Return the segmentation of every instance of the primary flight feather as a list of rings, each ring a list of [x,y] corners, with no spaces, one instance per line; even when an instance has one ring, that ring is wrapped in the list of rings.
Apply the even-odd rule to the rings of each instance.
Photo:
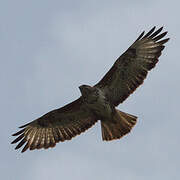
[[[141,33],[135,42],[116,60],[114,64],[104,77],[94,86],[83,85],[79,87],[81,95],[77,100],[61,108],[51,111],[39,118],[21,127],[23,129],[12,135],[15,136],[19,136],[11,143],[13,144],[19,142],[15,149],[18,149],[24,145],[22,152],[26,151],[28,149],[32,150],[36,149],[54,147],[58,142],[68,140],[77,135],[78,135],[91,127],[99,120],[101,121],[102,139],[108,141],[115,139],[118,139],[130,132],[132,128],[136,123],[137,117],[118,110],[114,108],[124,101],[129,95],[135,91],[138,86],[142,84],[147,75],[148,71],[154,68],[163,49],[164,49],[164,45],[170,38],[163,39],[167,32],[161,33],[162,27],[156,31],[154,26],[147,34]]]

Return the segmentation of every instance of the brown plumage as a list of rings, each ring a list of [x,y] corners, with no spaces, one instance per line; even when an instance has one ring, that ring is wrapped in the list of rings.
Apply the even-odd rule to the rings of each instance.
[[[19,142],[15,149],[19,148],[26,143],[26,144],[22,150],[22,152],[26,151],[29,147],[30,150],[44,148],[46,149],[50,147],[54,147],[58,142],[73,139],[71,138],[77,135],[78,135],[86,130],[92,126],[98,119],[88,113],[85,113],[81,108],[81,106],[83,106],[81,99],[77,99],[77,100],[59,109],[54,110],[37,119],[37,120],[32,121],[32,122],[22,126],[19,128],[24,128],[12,136],[19,136],[11,143],[15,143]]]
[[[121,103],[131,94],[135,91],[138,86],[142,84],[147,75],[148,71],[152,69],[156,64],[161,53],[164,48],[164,44],[170,39],[161,39],[168,33],[166,32],[160,34],[163,28],[162,27],[156,31],[154,26],[147,34],[142,33],[137,39],[116,61],[112,67],[102,79],[102,80],[93,87],[85,85],[79,87],[82,95],[80,98],[69,104],[59,109],[54,110],[31,122],[21,127],[24,128],[12,136],[18,136],[11,144],[19,142],[15,149],[18,149],[24,145],[22,152],[26,151],[28,149],[32,150],[37,149],[53,147],[59,142],[72,139],[74,136],[78,135],[88,129],[99,120],[101,121],[102,135],[103,140],[110,141],[108,140],[118,139],[130,132],[132,128],[136,123],[137,117],[118,110],[115,107]]]
[[[163,27],[154,32],[155,28],[154,26],[144,37],[144,31],[137,39],[116,61],[112,67],[99,83],[95,86],[104,89],[112,103],[116,106],[123,102],[129,95],[135,91],[138,86],[142,84],[147,75],[148,71],[155,67],[156,64],[161,53],[164,48],[164,44],[169,40],[169,38],[161,40],[167,33],[167,31],[159,35],[163,28]],[[111,91],[108,90],[111,89]]]

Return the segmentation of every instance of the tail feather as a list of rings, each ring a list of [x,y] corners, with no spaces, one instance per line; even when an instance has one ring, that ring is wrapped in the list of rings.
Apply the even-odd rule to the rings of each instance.
[[[127,113],[117,110],[116,111],[115,115],[114,115],[112,120],[108,121],[101,121],[102,137],[102,139],[106,141],[110,141],[116,139],[118,139],[122,137],[131,131],[132,127],[136,124],[137,117],[133,115],[131,115]]]

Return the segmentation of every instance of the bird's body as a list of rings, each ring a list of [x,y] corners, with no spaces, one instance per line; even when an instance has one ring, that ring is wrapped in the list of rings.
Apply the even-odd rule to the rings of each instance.
[[[28,149],[32,150],[36,149],[54,147],[58,142],[68,140],[83,132],[91,127],[99,120],[101,121],[102,139],[108,141],[120,138],[130,132],[132,128],[136,123],[137,117],[133,115],[120,111],[116,107],[126,99],[131,94],[136,90],[136,88],[142,84],[147,75],[148,71],[154,68],[163,49],[164,49],[164,44],[170,39],[161,39],[168,33],[166,32],[160,34],[163,28],[161,28],[156,31],[154,26],[147,34],[142,33],[130,47],[117,59],[112,67],[100,81],[94,86],[83,85],[79,87],[81,95],[78,99],[63,107],[49,112],[41,117],[21,127],[24,128],[12,136],[19,136],[11,143],[15,143],[19,142],[15,149],[17,149],[25,145],[22,150],[22,153]]]
[[[88,86],[89,85],[83,85],[79,87],[82,95],[82,98],[84,102],[84,109],[87,109],[91,112],[99,118],[97,119],[111,119],[114,109],[111,105],[104,93],[100,88]]]

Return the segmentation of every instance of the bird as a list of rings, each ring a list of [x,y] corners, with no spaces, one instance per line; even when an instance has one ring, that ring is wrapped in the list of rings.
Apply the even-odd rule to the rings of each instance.
[[[27,124],[20,126],[21,130],[13,134],[12,136],[17,136],[15,140],[13,140],[11,144],[18,143],[15,148],[16,149],[22,148],[21,152],[25,152],[27,150],[33,150],[42,148],[46,149],[54,147],[58,142],[62,142],[66,140],[70,140],[93,126],[96,122],[100,121],[101,125],[102,139],[104,141],[109,141],[122,138],[125,135],[129,133],[137,122],[137,116],[135,116],[119,110],[116,107],[125,101],[129,95],[133,93],[143,82],[150,70],[155,67],[164,48],[164,44],[170,39],[165,37],[168,31],[162,32],[163,27],[156,29],[155,25],[150,31],[146,33],[143,31],[129,48],[116,60],[111,68],[99,82],[93,86],[87,85],[83,85],[79,86],[81,96],[74,101],[58,109],[53,110]]]

